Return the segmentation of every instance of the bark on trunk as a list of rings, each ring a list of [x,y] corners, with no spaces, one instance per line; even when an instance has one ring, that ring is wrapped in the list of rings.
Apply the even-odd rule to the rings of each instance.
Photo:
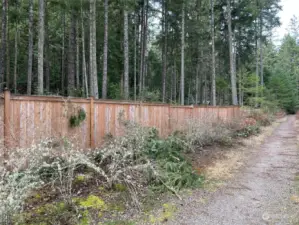
[[[207,87],[207,74],[205,68],[206,67],[202,67],[203,75],[204,73],[203,78],[204,85],[203,83],[204,88],[203,86],[202,102],[203,104],[207,104],[207,90],[208,92]],[[201,51],[202,64],[203,66],[203,51]]]
[[[243,105],[242,91],[243,89],[242,84],[243,86],[242,81],[242,74],[243,72],[242,67],[239,71],[239,77],[238,82],[239,80],[238,84],[239,82],[239,103],[242,107]],[[240,59],[237,60],[240,61]]]
[[[143,3],[141,15],[141,26],[140,43],[140,56],[139,73],[139,96],[141,100],[142,94],[142,89],[143,71],[143,67],[144,59],[143,61],[144,55],[144,40],[145,34],[144,36],[145,30],[144,32],[145,26],[144,27],[145,21],[145,0],[143,2]]]
[[[212,105],[215,106],[216,106],[216,70],[215,53],[215,37],[214,12],[214,0],[210,0],[211,14],[211,26],[212,44]]]
[[[80,89],[80,27],[78,18],[76,18],[76,88],[79,89]]]
[[[145,85],[147,73],[147,58],[148,60],[147,53],[148,55],[147,48],[147,43],[148,25],[148,16],[149,4],[149,0],[146,0],[145,11],[145,16],[144,14],[145,19],[144,24],[144,31],[143,36],[144,34],[143,43],[144,47],[143,48],[143,54],[142,52],[143,57],[142,80],[142,90],[146,89],[145,88]]]
[[[15,95],[17,92],[17,67],[18,63],[17,65],[18,59],[18,38],[19,34],[18,25],[16,25],[15,38],[15,50],[14,65],[14,78],[13,83],[14,83],[13,87]]]
[[[176,104],[177,100],[177,82],[178,84],[177,79],[177,71],[176,60],[174,60],[174,101]]]
[[[65,29],[66,22],[65,17],[65,12],[62,12],[62,24],[63,28],[62,43],[61,61],[61,85],[62,95],[65,95],[65,32],[66,34]]]
[[[6,76],[6,84],[7,88],[10,88],[10,39],[9,34],[10,36],[9,23],[9,8],[8,1],[6,1],[6,33],[6,72],[5,70]],[[18,0],[16,0],[16,5],[18,5]]]
[[[96,0],[90,0],[90,50],[90,89],[91,95],[97,99],[98,99],[99,95],[98,94],[98,87],[97,68],[96,45]],[[107,79],[103,80],[103,91],[104,95],[101,97],[106,98],[107,96]]]
[[[233,36],[231,16],[231,5],[230,0],[227,0],[227,14],[228,32],[229,46],[230,64],[230,72],[231,80],[232,98],[232,104],[234,105],[238,105],[237,89],[236,84],[236,71],[234,63],[234,59],[233,52],[234,51],[233,46]]]
[[[125,99],[129,99],[129,48],[128,31],[128,12],[125,8],[124,13],[124,97]]]
[[[1,45],[1,51],[0,68],[0,91],[2,91],[2,86],[3,88],[5,70],[6,60],[6,43],[7,33],[6,35],[7,29],[7,15],[6,17],[7,9],[7,1],[9,0],[2,0],[2,28]]]
[[[162,99],[163,103],[165,103],[166,93],[166,83],[167,65],[167,35],[168,31],[167,22],[167,11],[166,0],[164,0],[163,3],[163,37],[164,41],[163,58],[163,67],[162,84]]]
[[[13,88],[15,95],[17,92],[17,76],[18,60],[18,47],[19,31],[18,24],[16,21],[15,28],[15,42],[14,51],[15,49],[14,56],[14,69],[13,84]],[[19,4],[18,0],[16,2],[16,10],[19,14],[18,2]],[[7,68],[8,72],[9,70],[9,66]],[[7,80],[8,84],[9,82],[9,78]],[[9,77],[9,75],[7,76]]]
[[[45,46],[45,52],[44,56],[45,60],[45,86],[46,94],[49,94],[50,88],[50,58],[52,57],[49,57],[50,53],[49,44],[49,38],[48,21],[48,12],[49,11],[45,10]]]
[[[32,91],[32,73],[33,55],[33,0],[29,0],[29,25],[28,23],[29,29],[28,47],[28,63],[27,80],[27,95],[31,95]]]
[[[75,61],[76,49],[76,16],[74,10],[72,10],[71,14],[71,18],[69,32],[68,54],[68,95],[71,96],[73,95],[75,87],[75,83],[76,67]]]
[[[43,95],[44,91],[44,50],[45,28],[44,20],[45,12],[45,4],[44,0],[39,0],[39,22],[38,41],[38,93],[39,95]]]
[[[83,73],[82,80],[82,84],[84,87],[85,95],[87,99],[89,95],[88,84],[86,62],[86,58],[85,41],[85,36],[84,25],[83,12],[82,5],[81,6],[81,23],[82,41],[82,75]],[[82,2],[80,3],[82,4]]]
[[[195,92],[196,90],[195,100],[195,104],[198,105],[199,101],[200,93],[199,82],[200,66],[200,52],[198,49],[198,55],[196,69],[196,80],[195,87],[196,85]]]
[[[108,49],[108,26],[109,24],[108,19],[109,19],[108,15],[109,9],[108,0],[105,0],[104,3],[104,44],[103,61],[103,75],[102,92],[102,98],[107,98],[107,71]]]
[[[263,88],[264,84],[264,79],[263,62],[263,43],[262,39],[263,27],[263,20],[262,15],[261,13],[260,20],[260,31],[259,38],[260,54],[260,73],[261,85]]]
[[[183,2],[182,11],[182,25],[181,42],[181,80],[180,85],[181,101],[181,105],[184,105],[184,89],[185,83],[184,85],[185,78],[184,68],[185,69],[184,63],[185,43],[185,7]]]
[[[138,36],[137,27],[137,21],[138,19],[136,14],[135,13],[134,24],[134,101],[138,100],[137,99],[137,39],[138,41],[137,34]]]
[[[259,45],[258,47],[259,43],[257,31],[258,27],[258,19],[257,19],[255,27],[256,29],[255,28],[256,34],[256,91],[255,95],[256,99],[255,104],[256,108],[258,105],[258,99],[259,95],[258,91],[259,83]]]

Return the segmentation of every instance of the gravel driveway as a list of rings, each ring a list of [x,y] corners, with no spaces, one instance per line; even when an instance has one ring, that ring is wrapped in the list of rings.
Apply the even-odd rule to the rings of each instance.
[[[259,148],[250,150],[250,159],[246,162],[246,166],[238,172],[235,177],[215,192],[211,194],[203,191],[198,192],[189,198],[185,199],[176,216],[173,220],[167,222],[168,224],[193,225],[239,225],[288,224],[293,224],[291,217],[299,207],[291,201],[291,197],[294,193],[294,179],[299,170],[299,149],[297,142],[295,124],[295,116],[289,116],[286,121],[280,124],[273,133]],[[208,198],[207,202],[199,201],[203,196]]]

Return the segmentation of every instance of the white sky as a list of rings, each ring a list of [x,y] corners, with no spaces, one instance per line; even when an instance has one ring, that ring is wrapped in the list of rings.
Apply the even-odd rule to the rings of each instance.
[[[299,17],[299,0],[281,0],[281,1],[280,5],[282,6],[282,10],[279,14],[281,23],[281,27],[276,29],[275,32],[274,39],[279,42],[283,38],[286,33],[287,35],[287,29],[289,25],[290,21],[293,16],[294,15],[298,17]]]

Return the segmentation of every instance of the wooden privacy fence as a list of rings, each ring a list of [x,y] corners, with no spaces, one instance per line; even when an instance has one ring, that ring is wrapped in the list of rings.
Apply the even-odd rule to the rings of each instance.
[[[175,106],[163,104],[157,104],[133,102],[109,101],[95,100],[92,98],[85,99],[79,98],[69,98],[42,96],[17,96],[11,95],[9,91],[5,91],[0,98],[0,137],[3,137],[3,143],[6,148],[19,147],[27,147],[42,140],[47,138],[64,137],[69,139],[83,148],[93,148],[101,145],[106,135],[109,134],[117,136],[123,133],[122,127],[118,118],[121,113],[124,119],[134,121],[144,126],[157,127],[161,136],[167,136],[172,132],[180,129],[185,125],[188,120],[197,119],[211,119],[211,116],[223,120],[230,120],[240,115],[241,111],[239,107],[230,106],[228,107],[204,107],[182,106]],[[86,118],[78,127],[72,128],[69,122],[70,116],[78,111],[78,109],[83,109],[86,113]]]

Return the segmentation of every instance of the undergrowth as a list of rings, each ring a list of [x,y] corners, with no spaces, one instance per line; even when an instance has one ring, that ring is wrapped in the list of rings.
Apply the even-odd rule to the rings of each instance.
[[[185,188],[195,187],[203,183],[203,177],[195,173],[193,169],[191,164],[184,158],[183,153],[186,152],[186,142],[182,140],[180,136],[173,135],[164,140],[158,138],[158,136],[152,138],[148,144],[147,149],[147,153],[150,158],[155,162],[158,173],[158,176],[154,180],[152,186],[154,190],[164,191],[173,188],[173,191],[178,190]]]
[[[208,119],[200,121],[190,121],[185,129],[172,135],[165,139],[159,138],[158,131],[154,128],[143,127],[131,121],[124,121],[120,115],[119,119],[125,130],[125,135],[121,137],[110,137],[102,147],[88,154],[64,139],[59,141],[50,139],[26,149],[16,149],[9,152],[9,156],[0,164],[0,224],[90,224],[102,222],[102,215],[106,213],[108,207],[102,198],[103,192],[121,192],[130,197],[128,203],[141,209],[141,199],[145,197],[148,191],[171,192],[180,198],[179,193],[180,189],[198,187],[203,183],[204,177],[196,173],[184,155],[189,152],[197,151],[206,146],[215,144],[222,145],[232,145],[235,137],[246,137],[258,133],[260,125],[268,125],[267,119],[258,114],[252,114],[246,119],[242,118],[230,123]],[[34,211],[28,202],[28,198],[34,193],[44,189],[51,190],[53,198],[44,203],[43,198],[34,205]],[[87,194],[81,193],[82,187],[88,190],[96,187],[101,188],[101,192]],[[45,211],[45,207],[49,207],[47,218],[42,214],[37,214],[36,208]],[[95,208],[94,203],[100,203],[102,209]],[[31,215],[36,215],[34,220]]]

